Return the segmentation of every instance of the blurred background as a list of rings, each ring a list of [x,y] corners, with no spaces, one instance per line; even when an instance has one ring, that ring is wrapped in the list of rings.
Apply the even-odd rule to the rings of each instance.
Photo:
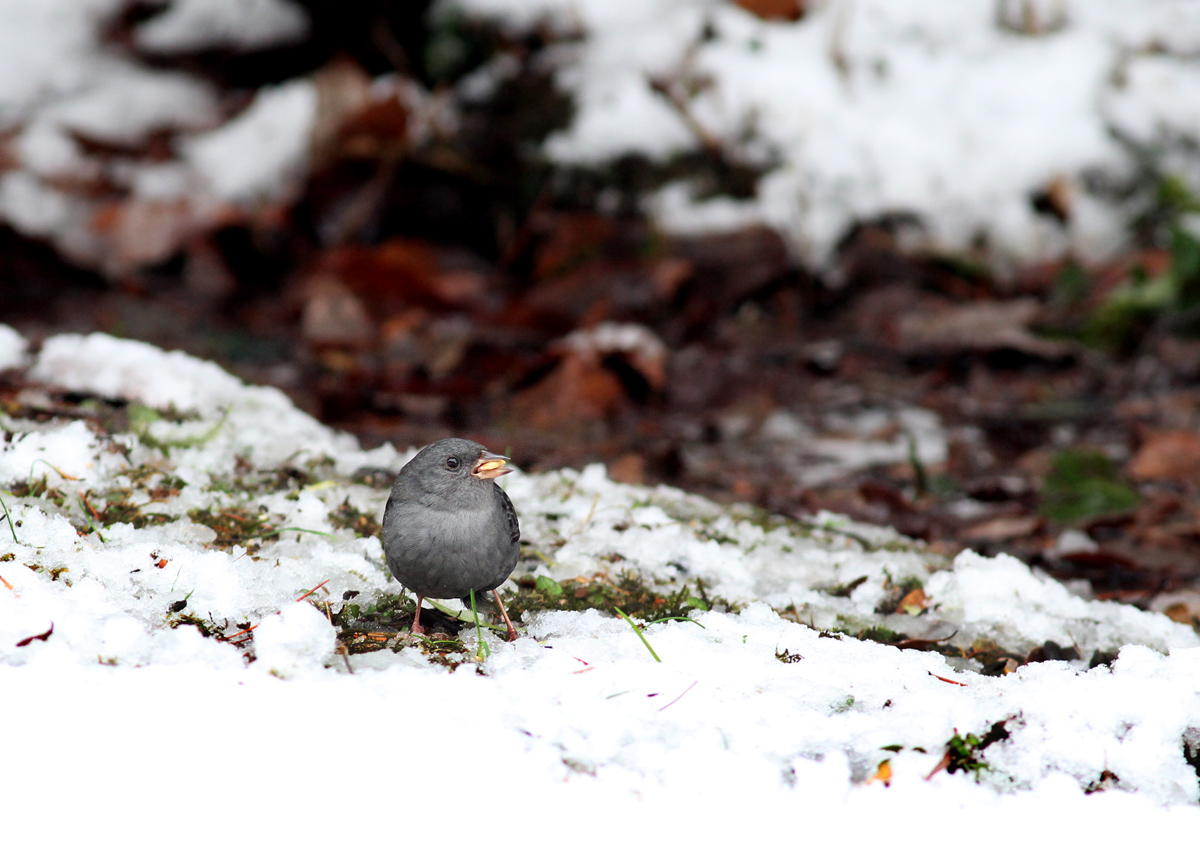
[[[0,318],[37,344],[53,333],[103,331],[210,358],[251,383],[277,385],[317,418],[358,435],[365,444],[420,445],[447,435],[469,435],[533,471],[603,461],[618,481],[663,483],[789,515],[833,510],[953,549],[1012,553],[1097,596],[1139,604],[1200,627],[1200,3],[1195,0],[435,0],[0,0]],[[26,380],[0,377],[0,399],[15,413]]]

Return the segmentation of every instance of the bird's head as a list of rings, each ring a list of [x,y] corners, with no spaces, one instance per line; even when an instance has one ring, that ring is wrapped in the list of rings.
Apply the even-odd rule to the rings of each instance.
[[[465,494],[480,490],[483,483],[511,472],[507,457],[489,452],[478,442],[457,438],[448,438],[433,443],[423,448],[401,471],[398,482],[411,483],[411,487],[437,495]]]

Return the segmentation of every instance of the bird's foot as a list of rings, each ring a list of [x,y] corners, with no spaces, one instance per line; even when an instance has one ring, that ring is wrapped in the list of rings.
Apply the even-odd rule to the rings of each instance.
[[[497,591],[493,591],[493,597],[507,628],[506,641],[511,642],[518,640],[518,635],[509,617],[502,601]]]

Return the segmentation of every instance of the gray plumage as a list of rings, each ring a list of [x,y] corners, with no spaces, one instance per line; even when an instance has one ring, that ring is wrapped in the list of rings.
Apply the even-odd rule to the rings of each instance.
[[[414,630],[420,632],[420,599],[427,597],[468,599],[473,589],[477,597],[500,586],[511,575],[519,556],[519,523],[510,499],[492,478],[509,470],[503,466],[506,459],[487,452],[482,445],[468,440],[454,438],[437,441],[423,449],[397,474],[384,513],[382,539],[388,567],[394,578],[419,597]]]

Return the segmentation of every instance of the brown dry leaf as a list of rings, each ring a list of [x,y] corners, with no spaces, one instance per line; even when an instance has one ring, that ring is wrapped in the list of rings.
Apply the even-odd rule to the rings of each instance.
[[[1178,591],[1156,595],[1149,603],[1148,610],[1155,612],[1159,612],[1176,622],[1186,624],[1195,624],[1200,621],[1200,592],[1192,588]]]
[[[216,301],[229,298],[238,290],[238,282],[234,273],[230,269],[223,255],[213,241],[203,235],[196,235],[189,241],[185,250],[183,280],[190,293],[202,298]]]
[[[1172,620],[1178,623],[1191,624],[1195,618],[1191,610],[1186,604],[1176,603],[1164,610],[1163,614]]]
[[[664,301],[669,301],[676,295],[684,283],[693,277],[695,270],[694,265],[688,260],[676,258],[668,258],[660,261],[652,267],[650,273],[655,292]]]
[[[568,352],[556,368],[547,376],[534,386],[519,392],[512,397],[512,415],[536,430],[575,432],[587,427],[589,423],[605,418],[615,413],[626,400],[623,387],[618,379],[591,356],[575,352]]]
[[[923,611],[928,606],[928,598],[925,592],[921,589],[917,588],[906,594],[900,602],[895,611],[897,613],[904,613],[916,615]]]
[[[20,157],[13,142],[16,131],[7,131],[0,134],[0,174],[16,169],[18,169],[22,166]]]
[[[577,213],[546,218],[545,226],[551,227],[547,236],[539,246],[534,261],[533,276],[536,281],[558,275],[602,254],[606,244],[615,239],[618,225],[614,219],[591,213]]]
[[[898,349],[907,354],[919,354],[1013,350],[1047,359],[1059,359],[1074,354],[1076,349],[1068,344],[1041,339],[1029,332],[1028,325],[1038,318],[1040,307],[1032,297],[1008,301],[978,300],[968,304],[906,313],[897,321]]]
[[[88,223],[92,233],[107,243],[107,249],[100,254],[109,273],[117,274],[166,261],[180,251],[191,237],[212,227],[220,214],[216,211],[199,212],[187,199],[163,200],[132,198],[97,206]]]
[[[807,0],[734,0],[737,6],[764,20],[798,21],[807,13]]]
[[[585,327],[612,318],[626,319],[643,317],[664,310],[691,268],[663,267],[665,262],[654,264],[605,256],[586,261],[560,275],[543,279],[525,294],[522,305],[537,317],[540,323],[556,325],[564,322],[574,327]]]
[[[794,266],[786,245],[778,233],[766,227],[748,227],[735,232],[706,234],[702,237],[692,237],[675,240],[671,246],[672,254],[687,260],[692,266],[694,287],[687,290],[685,316],[689,325],[704,325],[714,323],[744,300],[794,272]]]
[[[614,482],[629,484],[645,484],[645,461],[643,456],[633,452],[629,452],[620,456],[607,465],[608,475]]]
[[[349,117],[338,133],[340,152],[344,157],[384,160],[403,154],[409,147],[407,131],[408,119],[408,109],[396,94],[384,99],[368,104],[358,113]]]
[[[475,304],[485,296],[488,284],[486,276],[461,268],[451,268],[446,262],[446,255],[434,245],[418,239],[395,238],[376,246],[345,246],[326,253],[319,269],[331,275],[364,300],[376,315],[389,315],[414,306],[422,306],[434,309],[457,308]]]
[[[579,353],[598,363],[610,357],[618,356],[639,374],[652,389],[661,390],[666,383],[666,363],[668,351],[664,343],[649,328],[636,324],[619,324],[606,322],[589,329],[575,331],[560,341],[559,347]]]
[[[476,341],[477,331],[468,318],[461,314],[437,314],[421,308],[414,308],[388,316],[380,325],[380,353],[385,385],[394,390],[403,388],[416,369],[423,369],[426,377],[435,383],[449,379],[460,367],[471,345]]]
[[[1037,532],[1042,524],[1040,517],[1034,516],[999,517],[972,526],[960,532],[960,537],[969,540],[1002,541],[1030,536]]]
[[[30,636],[15,643],[15,647],[24,647],[29,645],[35,641],[47,641],[54,632],[54,624],[51,620],[49,629],[41,633]]]
[[[1034,194],[1032,200],[1035,210],[1052,217],[1065,225],[1070,222],[1073,208],[1073,193],[1071,184],[1068,179],[1062,176],[1056,176],[1042,189]]]
[[[317,105],[311,138],[314,163],[320,163],[332,155],[338,140],[354,132],[355,122],[366,112],[370,112],[372,97],[371,79],[357,63],[344,57],[333,60],[312,75],[317,95]],[[404,126],[401,122],[399,138],[404,139]]]
[[[369,347],[374,337],[374,325],[361,299],[333,277],[319,275],[310,280],[301,320],[302,334],[307,341],[317,347],[342,347],[359,349]]]
[[[1129,476],[1138,481],[1163,480],[1178,480],[1200,485],[1200,436],[1189,431],[1161,431],[1148,434],[1127,469]]]

